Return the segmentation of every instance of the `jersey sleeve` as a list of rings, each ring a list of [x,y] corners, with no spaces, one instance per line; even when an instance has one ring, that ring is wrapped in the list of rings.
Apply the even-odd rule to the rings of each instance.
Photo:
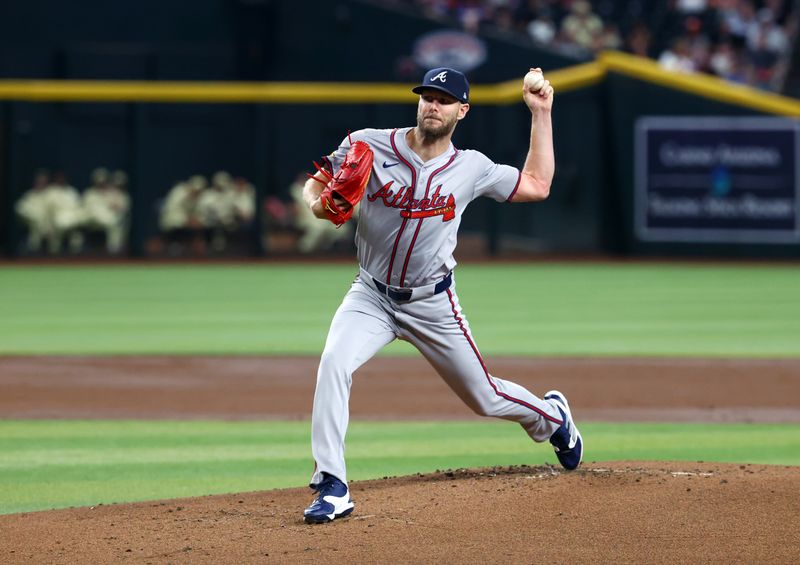
[[[492,198],[497,201],[507,201],[511,199],[518,189],[521,177],[521,173],[517,168],[507,165],[494,163],[487,157],[481,154],[479,164],[478,176],[476,181],[474,197],[486,196]]]

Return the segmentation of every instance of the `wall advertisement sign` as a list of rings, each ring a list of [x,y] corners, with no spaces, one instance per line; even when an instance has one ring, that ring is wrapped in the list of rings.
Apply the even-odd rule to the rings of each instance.
[[[800,122],[784,118],[738,117],[643,117],[635,125],[635,159],[634,224],[636,237],[645,242],[800,243],[800,208],[798,166],[800,159]]]

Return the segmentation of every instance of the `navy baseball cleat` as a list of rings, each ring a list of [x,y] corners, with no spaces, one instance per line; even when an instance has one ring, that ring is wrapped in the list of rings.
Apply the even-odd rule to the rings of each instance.
[[[309,524],[324,523],[349,515],[354,510],[354,504],[350,496],[347,485],[332,475],[323,472],[323,480],[314,488],[318,496],[304,512],[304,521]]]
[[[558,409],[562,415],[563,423],[553,434],[549,441],[553,446],[558,459],[562,466],[568,470],[575,470],[582,461],[583,449],[582,438],[573,420],[566,397],[560,391],[552,390],[545,394],[544,399],[553,403]]]

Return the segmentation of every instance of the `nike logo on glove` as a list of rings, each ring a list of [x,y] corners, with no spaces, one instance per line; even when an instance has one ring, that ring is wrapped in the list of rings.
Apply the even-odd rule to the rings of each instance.
[[[382,168],[387,168],[395,166],[399,164],[398,162],[393,163],[389,163],[385,161],[382,166],[384,167]]]

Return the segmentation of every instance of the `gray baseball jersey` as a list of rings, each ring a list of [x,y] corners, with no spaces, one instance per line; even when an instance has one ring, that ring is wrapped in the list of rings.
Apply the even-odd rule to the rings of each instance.
[[[453,256],[462,215],[468,204],[479,196],[487,196],[499,201],[509,200],[519,184],[520,171],[512,166],[496,164],[480,152],[472,150],[458,150],[452,145],[440,156],[425,162],[409,148],[405,136],[411,128],[393,130],[364,129],[351,134],[350,139],[345,138],[338,149],[326,158],[333,171],[337,171],[350,147],[350,141],[362,140],[369,144],[374,153],[373,172],[360,207],[356,239],[359,263],[363,269],[386,284],[401,287],[418,287],[440,280],[456,266]]]
[[[547,441],[563,422],[561,413],[552,402],[538,398],[523,387],[490,374],[476,344],[456,293],[453,256],[461,217],[468,203],[482,195],[501,201],[511,199],[519,184],[521,172],[512,166],[496,164],[479,152],[458,150],[451,145],[442,155],[424,163],[405,141],[410,128],[391,130],[361,130],[352,134],[326,161],[333,171],[338,170],[352,141],[366,141],[375,153],[372,174],[360,207],[356,239],[360,272],[333,318],[320,362],[312,416],[312,451],[316,465],[310,484],[319,485],[325,472],[346,483],[345,437],[349,419],[349,397],[353,373],[383,347],[398,337],[413,344],[457,395],[476,413],[516,421],[537,442]]]

